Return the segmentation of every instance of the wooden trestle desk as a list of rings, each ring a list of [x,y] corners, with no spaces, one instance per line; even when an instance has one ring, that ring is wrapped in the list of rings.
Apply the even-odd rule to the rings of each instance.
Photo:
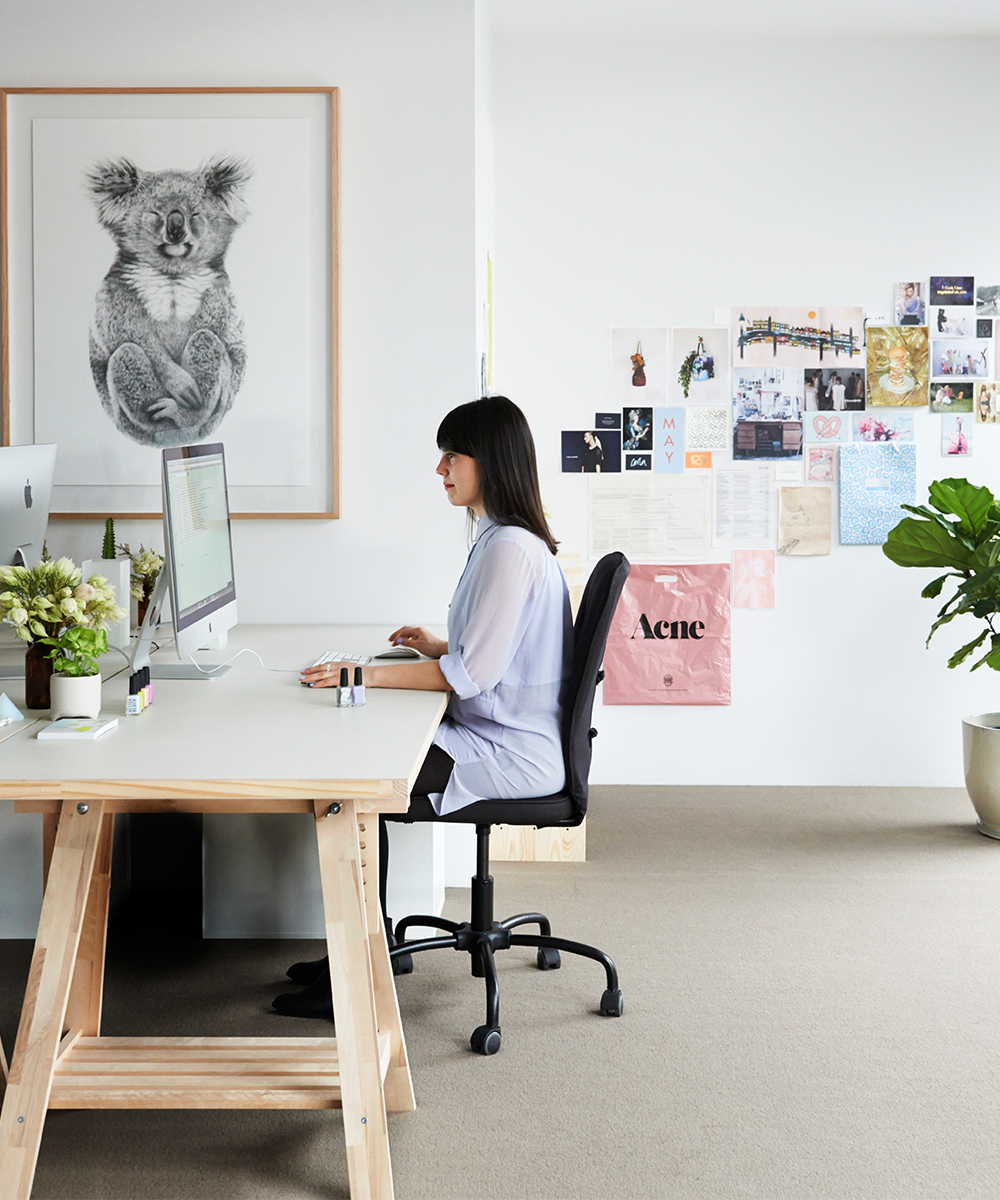
[[[127,673],[104,683],[104,715],[121,714],[119,727],[94,742],[39,743],[33,715],[13,737],[3,728],[0,797],[15,798],[17,813],[43,813],[46,882],[40,923],[0,1121],[0,1199],[25,1200],[30,1194],[47,1108],[343,1108],[350,1188],[354,1200],[391,1198],[393,1191],[385,1111],[413,1110],[414,1098],[378,897],[378,811],[405,811],[411,786],[445,708],[444,694],[371,689],[365,708],[337,709],[335,689],[311,690],[299,685],[297,669],[329,648],[371,653],[385,638],[384,628],[315,626],[240,626],[224,651],[198,657],[224,661],[245,645],[257,651],[268,667],[290,668],[284,675],[265,670],[248,654],[216,681],[156,681],[154,705],[137,718],[123,716]],[[313,813],[315,815],[337,1037],[223,1038],[102,1038],[101,1013],[113,822],[115,812]],[[23,684],[6,679],[2,686],[16,703],[23,699]]]

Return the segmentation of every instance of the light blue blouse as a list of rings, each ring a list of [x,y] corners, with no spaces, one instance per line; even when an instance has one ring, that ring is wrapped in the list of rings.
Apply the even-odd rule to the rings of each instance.
[[[456,763],[445,792],[429,797],[437,813],[446,814],[481,799],[514,799],[548,795],[561,790],[566,780],[561,741],[560,690],[570,674],[572,659],[572,623],[566,582],[555,558],[540,538],[520,527],[496,524],[488,515],[480,520],[476,539],[451,603],[448,619],[448,652],[438,662],[452,689],[447,711],[434,740]]]

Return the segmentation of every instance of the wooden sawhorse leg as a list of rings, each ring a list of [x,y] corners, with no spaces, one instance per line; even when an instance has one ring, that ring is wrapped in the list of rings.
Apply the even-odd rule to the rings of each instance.
[[[110,822],[105,826],[103,799],[82,804],[69,800],[63,802],[50,865],[24,1003],[0,1118],[0,1199],[5,1200],[29,1200],[58,1052],[62,1037],[82,933],[87,922],[92,879],[102,837],[109,843]],[[87,1003],[93,1004],[92,981],[86,980]],[[93,941],[83,951],[92,955]],[[103,941],[100,958],[103,977]]]
[[[416,1106],[389,952],[379,896],[379,859],[378,814],[364,814],[358,818],[358,825],[368,930],[369,952],[372,964],[377,1024],[380,1033],[389,1035],[390,1064],[383,1084],[387,1112],[414,1111]]]
[[[350,1187],[352,1200],[392,1200],[393,1190],[384,1094],[379,1055],[375,993],[368,930],[359,825],[370,825],[357,810],[358,801],[347,800],[335,805],[323,800],[315,803],[320,870],[323,895]],[[366,853],[372,842],[366,835]]]

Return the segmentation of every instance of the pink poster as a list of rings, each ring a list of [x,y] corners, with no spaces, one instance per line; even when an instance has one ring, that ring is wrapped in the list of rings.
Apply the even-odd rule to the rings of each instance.
[[[775,549],[736,549],[733,553],[733,605],[738,608],[775,608]]]
[[[604,660],[603,704],[730,705],[730,564],[704,564],[677,566],[633,565],[610,628]]]

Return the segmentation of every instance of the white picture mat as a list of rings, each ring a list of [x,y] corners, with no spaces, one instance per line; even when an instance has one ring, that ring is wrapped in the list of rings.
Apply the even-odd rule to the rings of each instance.
[[[290,282],[283,273],[268,283],[282,306],[291,292],[307,294],[307,383],[306,413],[307,447],[303,480],[292,483],[230,482],[230,503],[234,514],[333,514],[336,489],[334,454],[334,265],[331,155],[334,135],[330,91],[285,93],[264,91],[227,93],[11,94],[7,96],[7,140],[8,228],[17,231],[32,229],[32,124],[35,119],[248,121],[301,120],[307,127],[309,182],[302,187],[307,197],[309,279]],[[9,302],[9,439],[12,444],[35,441],[33,315],[33,243],[27,236],[7,238]],[[105,484],[65,485],[55,488],[52,512],[159,513],[159,484]],[[244,431],[245,441],[263,443],[271,450],[284,436],[283,415],[277,422]],[[232,441],[227,421],[237,413],[243,389],[219,431],[228,448]],[[244,318],[248,317],[244,294],[236,293]],[[235,254],[243,228],[235,234],[230,254]],[[94,220],[93,229],[111,245]],[[226,263],[235,270],[240,255]],[[257,301],[247,295],[251,310]]]
[[[235,232],[224,261],[238,312],[244,322],[248,358],[244,379],[231,408],[211,437],[226,444],[228,473],[231,485],[308,485],[309,476],[310,309],[317,311],[324,281],[309,253],[308,190],[310,181],[307,122],[301,119],[206,120],[118,120],[42,119],[33,121],[35,381],[35,439],[59,444],[56,485],[100,485],[110,478],[127,485],[160,486],[159,449],[141,445],[119,431],[101,408],[88,361],[87,331],[93,326],[95,295],[118,252],[112,236],[100,226],[85,177],[98,163],[127,158],[142,171],[193,170],[215,157],[237,157],[251,164],[252,175],[243,192],[250,216]],[[302,281],[281,291],[281,303],[275,304],[274,280]]]

